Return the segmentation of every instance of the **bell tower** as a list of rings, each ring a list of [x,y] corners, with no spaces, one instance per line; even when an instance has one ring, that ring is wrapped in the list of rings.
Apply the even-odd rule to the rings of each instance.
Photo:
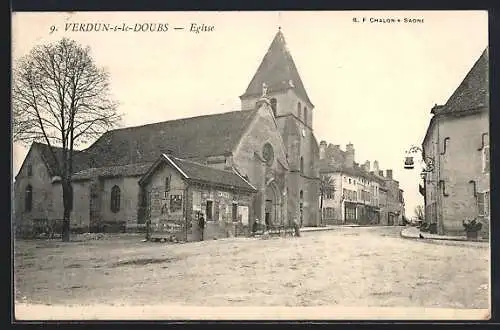
[[[314,106],[307,93],[287,45],[281,28],[279,28],[245,92],[240,97],[242,110],[254,109],[263,95],[269,100],[280,133],[286,149],[288,163],[290,170],[288,189],[290,194],[289,199],[293,205],[288,209],[289,217],[297,219],[308,219],[310,225],[316,224],[319,217],[317,208],[318,198],[316,183],[318,176],[317,163],[319,159],[319,147],[313,132],[313,112]]]
[[[243,110],[254,108],[256,103],[262,95],[264,89],[265,90],[277,119],[284,116],[293,116],[307,130],[312,130],[313,112],[314,106],[309,98],[287,45],[282,31],[280,27],[261,63],[246,90],[240,97]]]

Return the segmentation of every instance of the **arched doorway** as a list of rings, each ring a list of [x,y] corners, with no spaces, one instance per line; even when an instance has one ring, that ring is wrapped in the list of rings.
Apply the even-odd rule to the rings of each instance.
[[[282,207],[281,198],[281,194],[279,189],[275,182],[272,180],[266,185],[265,196],[264,219],[267,228],[279,225],[282,221],[281,213],[281,205]]]

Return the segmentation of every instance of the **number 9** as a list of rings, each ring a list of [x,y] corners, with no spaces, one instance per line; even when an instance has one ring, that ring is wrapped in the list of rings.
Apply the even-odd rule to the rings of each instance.
[[[50,28],[50,33],[52,33],[56,31],[56,28],[53,24]]]

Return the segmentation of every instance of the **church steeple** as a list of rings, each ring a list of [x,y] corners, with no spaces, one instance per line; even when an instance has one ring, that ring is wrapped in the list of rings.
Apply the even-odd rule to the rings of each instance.
[[[267,86],[267,90],[269,94],[289,89],[293,89],[298,96],[313,106],[307,94],[295,64],[286,44],[285,39],[280,26],[268,50],[245,92],[240,98],[245,98],[259,96],[262,92],[263,83]]]

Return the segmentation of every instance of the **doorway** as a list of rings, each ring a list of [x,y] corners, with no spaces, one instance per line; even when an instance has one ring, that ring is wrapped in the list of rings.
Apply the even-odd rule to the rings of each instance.
[[[271,200],[266,200],[265,205],[265,223],[266,229],[268,229],[270,228],[272,223],[273,223],[272,217],[273,205],[273,201]]]
[[[279,189],[274,181],[272,181],[267,184],[265,192],[264,203],[264,219],[266,227],[272,227],[277,225],[281,223],[282,219],[282,215],[281,208],[282,207],[280,190]]]

